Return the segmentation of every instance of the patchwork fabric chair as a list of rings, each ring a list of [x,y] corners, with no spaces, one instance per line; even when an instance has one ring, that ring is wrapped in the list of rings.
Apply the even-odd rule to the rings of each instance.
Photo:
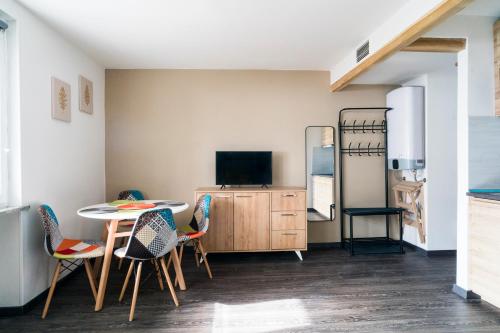
[[[121,191],[118,195],[117,201],[118,200],[127,200],[136,201],[145,200],[145,197],[141,191],[134,189],[129,189],[131,190],[127,190]],[[134,225],[135,221],[131,220],[133,221],[124,221],[120,223],[120,230],[130,230],[130,228]],[[120,246],[125,246],[128,240],[128,237],[124,237]],[[121,269],[123,263],[123,259],[122,257],[119,261],[118,266],[118,270],[122,270]]]
[[[168,253],[177,246],[178,242],[177,238],[176,227],[171,209],[158,209],[145,212],[138,217],[135,223],[130,237],[127,246],[119,249],[115,250],[115,255],[120,258],[129,258],[131,262],[118,300],[122,301],[130,278],[136,262],[138,262],[131,306],[129,317],[129,321],[133,320],[140,282],[142,267],[144,261],[152,261],[157,268],[159,258],[159,260],[174,302],[177,307],[179,305],[174,288],[170,279],[164,257]]]
[[[133,190],[127,190],[120,192],[118,196],[118,200],[132,200],[134,201],[145,200],[143,193],[138,190],[131,189]]]
[[[51,208],[47,205],[41,205],[38,210],[40,214],[45,237],[44,241],[46,252],[51,256],[57,259],[57,264],[53,276],[47,299],[42,314],[42,320],[46,317],[60,273],[67,270],[72,271],[79,266],[75,262],[81,259],[83,261],[92,292],[95,300],[97,295],[94,278],[89,259],[103,256],[106,248],[102,242],[91,240],[81,240],[67,239],[62,236],[59,229],[59,223],[56,216]]]
[[[179,259],[182,263],[184,245],[185,245],[191,242],[193,244],[196,264],[199,268],[200,263],[198,253],[202,256],[209,278],[212,279],[212,275],[211,271],[202,242],[200,238],[207,233],[209,225],[209,219],[211,199],[211,194],[203,194],[198,200],[195,206],[193,216],[189,224],[180,228],[180,232],[178,232],[178,240],[180,244],[180,250]],[[167,267],[169,267],[171,263],[171,259],[170,258]],[[175,280],[175,285],[177,285],[177,277]]]

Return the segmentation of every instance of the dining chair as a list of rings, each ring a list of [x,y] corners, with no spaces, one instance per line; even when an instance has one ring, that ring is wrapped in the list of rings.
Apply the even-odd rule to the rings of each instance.
[[[119,192],[117,200],[125,200],[136,201],[145,200],[144,194],[140,191],[136,189],[129,189],[131,190],[126,190]],[[135,221],[122,221],[120,224],[119,229],[124,230],[129,230],[134,225]],[[120,246],[125,246],[128,240],[128,237],[123,237]],[[118,265],[118,270],[122,270],[121,269],[123,262],[123,258],[120,258]],[[106,230],[102,231],[106,233]]]
[[[145,200],[145,198],[142,192],[138,190],[134,189],[130,189],[132,190],[127,190],[121,191],[118,195],[118,200],[130,200],[134,201]]]
[[[59,223],[57,218],[53,211],[49,206],[44,204],[40,206],[38,210],[40,215],[44,232],[44,243],[46,252],[52,257],[57,258],[57,264],[52,279],[50,288],[42,314],[42,320],[47,316],[48,311],[60,273],[67,271],[72,271],[78,267],[77,260],[83,260],[83,261],[94,299],[96,299],[97,293],[92,269],[88,259],[104,256],[105,247],[102,242],[91,240],[85,240],[67,239],[63,237],[59,229]]]
[[[212,275],[210,267],[206,257],[206,252],[201,241],[201,237],[208,231],[210,210],[211,196],[210,194],[204,194],[197,200],[191,221],[188,225],[180,227],[180,231],[178,233],[178,241],[180,245],[179,261],[182,263],[184,249],[184,245],[191,243],[193,244],[196,265],[199,267],[200,263],[198,253],[200,253],[207,271],[209,278],[212,279]],[[171,263],[171,258],[169,258],[167,267],[168,269]],[[178,281],[176,277],[175,281],[175,285],[177,285]]]
[[[119,298],[120,303],[122,301],[135,265],[138,261],[135,277],[135,281],[129,317],[129,321],[133,320],[140,282],[142,267],[144,261],[152,261],[156,267],[159,260],[174,302],[176,306],[180,306],[167,269],[164,256],[177,246],[178,242],[177,238],[176,227],[172,212],[169,208],[146,211],[137,218],[133,228],[127,246],[118,249],[114,252],[117,257],[130,259],[131,261]]]

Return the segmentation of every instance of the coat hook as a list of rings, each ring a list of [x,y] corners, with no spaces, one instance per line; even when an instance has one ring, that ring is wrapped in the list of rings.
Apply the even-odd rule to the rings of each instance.
[[[373,120],[372,125],[372,133],[375,133],[375,124],[376,120]]]
[[[348,148],[348,152],[349,156],[352,156],[351,152],[351,148],[352,142],[350,142]]]
[[[371,156],[370,150],[371,142],[368,143],[367,151],[367,155],[370,156]]]
[[[358,155],[361,156],[362,156],[361,149],[361,142],[359,142],[358,145]]]
[[[346,120],[343,121],[343,125],[344,135],[346,132]]]
[[[381,143],[379,142],[377,146],[377,155],[380,156],[381,156],[380,153],[380,147]]]
[[[365,128],[366,119],[365,121],[364,119],[362,126],[362,132],[365,133],[366,133]]]
[[[385,124],[385,120],[382,120],[382,133],[385,133],[386,131]]]
[[[356,120],[354,120],[352,128],[353,130],[353,134],[355,134],[355,132]]]

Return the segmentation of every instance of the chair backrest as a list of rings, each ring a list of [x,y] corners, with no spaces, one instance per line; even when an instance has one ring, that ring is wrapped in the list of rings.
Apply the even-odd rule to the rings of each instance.
[[[191,222],[190,221],[189,226],[193,231],[206,233],[208,229],[209,225],[209,219],[211,198],[211,194],[203,194],[198,200],[196,204]]]
[[[145,212],[138,217],[135,223],[125,251],[125,256],[131,258],[142,260],[157,258],[166,254],[176,247],[178,242],[177,239],[176,227],[171,209],[158,209]]]
[[[133,200],[131,201],[145,200],[143,193],[138,190],[126,190],[121,192],[120,192],[118,196],[118,200]]]
[[[62,236],[59,229],[59,224],[56,216],[51,208],[47,205],[44,204],[39,207],[38,211],[41,217],[44,234],[44,240],[45,248],[48,254],[52,256],[57,248],[63,240]]]

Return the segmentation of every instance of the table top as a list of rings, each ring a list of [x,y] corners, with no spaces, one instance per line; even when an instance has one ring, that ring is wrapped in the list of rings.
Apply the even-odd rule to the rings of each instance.
[[[189,206],[188,203],[170,200],[148,200],[134,201],[118,200],[114,202],[97,204],[85,207],[78,210],[77,213],[80,216],[91,219],[106,220],[129,220],[136,219],[143,213],[150,210],[166,208],[170,208],[173,214],[179,213],[186,210]],[[143,209],[120,209],[120,205],[131,204],[129,203],[140,204],[154,204],[156,207]]]

